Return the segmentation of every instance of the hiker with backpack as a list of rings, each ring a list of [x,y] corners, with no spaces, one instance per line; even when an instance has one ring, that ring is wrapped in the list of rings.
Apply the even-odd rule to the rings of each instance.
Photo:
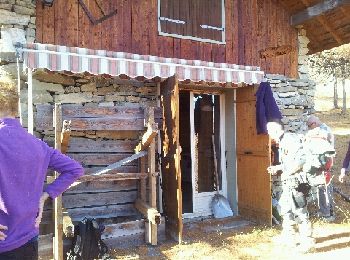
[[[324,220],[329,222],[334,220],[334,211],[333,192],[332,179],[331,168],[333,164],[333,160],[334,159],[330,158],[326,165],[321,169],[322,171],[323,179],[320,181],[323,183],[318,183],[316,191],[317,202],[318,208],[318,216]],[[312,115],[307,118],[307,125],[309,130],[305,137],[308,139],[314,139],[314,143],[317,147],[317,142],[321,139],[328,141],[329,145],[325,143],[327,147],[331,146],[330,148],[334,150],[334,141],[335,139],[330,128],[317,117]]]
[[[0,260],[33,260],[38,259],[38,245],[39,225],[41,221],[45,200],[49,198],[53,199],[61,194],[76,180],[83,175],[83,168],[79,163],[50,147],[44,142],[38,139],[26,131],[15,117],[17,113],[18,103],[18,95],[16,91],[3,85],[0,85],[0,174]],[[61,173],[56,180],[44,188],[44,183],[48,167]]]
[[[296,134],[284,132],[281,124],[276,122],[269,122],[267,125],[268,132],[270,136],[275,142],[279,144],[279,158],[280,164],[268,167],[268,172],[272,175],[281,174],[282,192],[279,201],[281,215],[283,220],[282,223],[282,230],[281,234],[276,240],[277,243],[292,247],[299,251],[307,251],[313,248],[315,242],[312,236],[312,229],[307,208],[307,197],[309,193],[310,187],[305,174],[303,171],[303,167],[306,162],[305,152],[303,148],[303,138]],[[295,229],[294,225],[298,225],[299,235]]]

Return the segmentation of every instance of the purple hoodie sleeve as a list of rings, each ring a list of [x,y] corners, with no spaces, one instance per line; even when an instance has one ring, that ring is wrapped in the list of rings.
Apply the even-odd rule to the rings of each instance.
[[[50,168],[60,173],[59,177],[52,183],[48,185],[45,190],[49,195],[53,199],[61,194],[76,180],[83,175],[84,171],[82,167],[79,163],[67,156],[56,150],[52,148],[48,148],[50,149],[50,159],[49,168]]]
[[[347,168],[349,167],[350,157],[350,141],[349,144],[347,152],[345,158],[344,157],[342,168]]]

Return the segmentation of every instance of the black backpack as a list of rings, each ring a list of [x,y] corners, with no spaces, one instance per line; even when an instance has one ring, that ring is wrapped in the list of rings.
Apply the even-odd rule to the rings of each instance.
[[[94,219],[85,218],[77,224],[74,228],[74,235],[71,248],[67,254],[67,260],[83,260],[106,259],[110,259],[107,253],[108,252],[108,248],[101,238],[101,234],[103,230],[99,225]]]

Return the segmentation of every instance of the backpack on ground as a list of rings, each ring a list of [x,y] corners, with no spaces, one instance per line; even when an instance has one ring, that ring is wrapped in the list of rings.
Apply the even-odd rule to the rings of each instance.
[[[74,235],[71,248],[67,254],[67,260],[82,260],[105,259],[110,259],[107,254],[108,248],[101,238],[101,234],[103,230],[100,227],[96,220],[87,218],[85,218],[77,224],[74,228]]]

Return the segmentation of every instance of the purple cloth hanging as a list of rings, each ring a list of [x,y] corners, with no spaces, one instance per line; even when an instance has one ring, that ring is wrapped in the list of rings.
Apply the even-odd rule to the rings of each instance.
[[[257,92],[256,93],[256,124],[257,134],[267,134],[267,123],[273,121],[280,120],[282,119],[282,115],[277,105],[272,92],[269,82],[261,82]]]

